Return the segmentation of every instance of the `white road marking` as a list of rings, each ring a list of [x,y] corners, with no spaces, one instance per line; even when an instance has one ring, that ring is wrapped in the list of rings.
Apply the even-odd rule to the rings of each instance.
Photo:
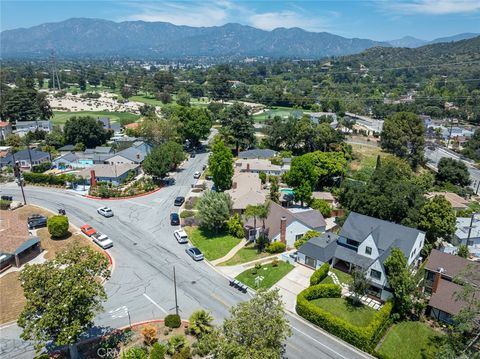
[[[128,309],[126,306],[122,306],[120,307],[115,309],[108,312],[110,315],[111,313],[111,318],[113,318],[113,319],[126,317],[128,314]]]
[[[340,357],[344,359],[348,359],[350,358],[346,357],[332,349],[327,346],[309,335],[293,326],[291,326],[292,328],[293,329],[305,336],[311,340],[322,346],[326,348]]]
[[[168,312],[159,305],[150,297],[145,293],[143,293],[143,297],[144,296],[154,305],[159,309],[165,313],[166,314],[168,314]]]

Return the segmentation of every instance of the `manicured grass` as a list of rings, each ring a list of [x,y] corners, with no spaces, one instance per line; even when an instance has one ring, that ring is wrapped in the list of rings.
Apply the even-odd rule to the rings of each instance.
[[[240,242],[240,239],[232,236],[223,232],[217,233],[191,227],[185,227],[185,229],[191,242],[202,251],[206,259],[213,260],[223,257],[234,247]]]
[[[52,121],[53,121],[53,124],[58,125],[64,124],[70,117],[77,116],[91,116],[95,118],[102,117],[109,117],[112,122],[120,122],[123,120],[134,122],[141,116],[124,112],[123,112],[93,111],[66,112],[59,112],[55,111]]]
[[[257,287],[255,281],[255,277],[260,276],[265,278],[259,283],[259,288],[267,288],[267,289],[271,287],[291,271],[295,267],[288,262],[279,261],[277,266],[275,267],[271,264],[264,265],[258,271],[254,268],[249,269],[239,274],[236,278],[238,280],[252,288],[256,289]]]
[[[328,276],[324,278],[319,284],[336,284],[332,281],[334,280],[330,277],[332,276]]]
[[[334,273],[338,278],[341,283],[347,284],[347,285],[352,283],[353,280],[351,275],[335,268],[330,268],[330,271]]]
[[[430,328],[427,324],[420,322],[414,322],[408,321],[395,324],[386,335],[378,350],[383,358],[400,359],[415,359],[434,358],[438,347],[438,343],[442,335]]]
[[[344,298],[319,298],[311,301],[314,304],[331,313],[336,316],[349,322],[354,325],[363,327],[368,325],[373,318],[376,312],[375,310],[367,306],[360,304],[359,306],[351,304],[350,301]]]
[[[256,247],[251,244],[246,246],[238,251],[232,258],[227,261],[220,264],[220,265],[224,265],[228,266],[235,265],[252,261],[266,257],[272,254],[264,252],[258,253]]]
[[[299,109],[296,109],[288,107],[273,107],[271,108],[266,110],[264,113],[256,115],[253,116],[254,120],[258,122],[264,121],[268,119],[270,119],[276,116],[281,116],[279,117],[285,118],[289,117],[292,113],[292,112],[296,112],[300,113],[300,117],[305,114],[308,114],[312,112]]]
[[[136,95],[129,98],[129,101],[139,102],[148,104],[156,106],[161,106],[162,104],[162,102],[152,97],[144,95]]]

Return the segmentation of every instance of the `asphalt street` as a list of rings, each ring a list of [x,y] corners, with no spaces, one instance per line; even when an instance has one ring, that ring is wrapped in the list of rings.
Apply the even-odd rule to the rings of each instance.
[[[150,195],[126,200],[93,200],[68,191],[30,186],[25,188],[27,202],[56,211],[60,207],[65,208],[70,221],[78,227],[86,223],[109,236],[114,241],[114,247],[108,250],[114,259],[113,274],[104,286],[109,298],[104,304],[104,311],[96,317],[96,326],[91,334],[99,334],[111,328],[116,328],[151,319],[164,318],[166,314],[175,312],[173,280],[173,266],[176,270],[179,309],[181,317],[186,318],[195,310],[203,308],[211,312],[219,324],[228,316],[230,307],[250,298],[250,294],[244,294],[230,287],[227,279],[204,261],[194,262],[185,252],[186,245],[177,244],[172,232],[177,228],[169,224],[169,213],[179,209],[173,206],[174,197],[181,195],[186,195],[194,182],[193,176],[207,161],[207,153],[200,153],[194,158],[190,158],[174,176],[176,183]],[[287,312],[287,317],[292,326],[293,334],[287,345],[287,358],[365,358],[370,356],[329,335]],[[0,358],[33,358],[33,347],[19,339],[20,329],[14,324],[0,329]],[[12,194],[17,201],[21,199],[20,189],[14,184],[2,185],[2,194]],[[115,217],[105,218],[97,214],[96,208],[104,205],[109,206],[114,211]]]

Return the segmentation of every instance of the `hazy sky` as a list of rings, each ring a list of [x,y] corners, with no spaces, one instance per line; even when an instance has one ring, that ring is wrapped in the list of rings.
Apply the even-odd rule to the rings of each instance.
[[[300,27],[310,31],[325,31],[348,37],[359,37],[377,40],[390,40],[408,35],[428,40],[436,38],[466,32],[480,32],[480,0],[395,0],[373,1],[366,0],[306,1],[282,1],[278,0],[260,1],[206,0],[184,1],[129,1],[115,0],[93,1],[73,1],[67,0],[47,1],[1,0],[1,30],[33,26],[48,22],[56,22],[75,17],[101,18],[116,21],[138,20],[170,22],[179,25],[202,26],[213,26],[233,22],[268,30],[278,27]]]

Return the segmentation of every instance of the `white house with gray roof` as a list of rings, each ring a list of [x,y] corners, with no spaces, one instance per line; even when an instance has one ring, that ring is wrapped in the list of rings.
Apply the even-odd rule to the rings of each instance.
[[[387,299],[392,295],[388,286],[384,262],[393,248],[398,247],[406,257],[409,265],[416,265],[425,241],[425,233],[416,229],[356,213],[351,212],[338,235],[328,234],[312,239],[300,247],[298,251],[298,262],[313,268],[317,268],[326,262],[339,269],[349,272],[355,267],[359,267],[363,269],[370,284],[369,294],[383,300]]]

